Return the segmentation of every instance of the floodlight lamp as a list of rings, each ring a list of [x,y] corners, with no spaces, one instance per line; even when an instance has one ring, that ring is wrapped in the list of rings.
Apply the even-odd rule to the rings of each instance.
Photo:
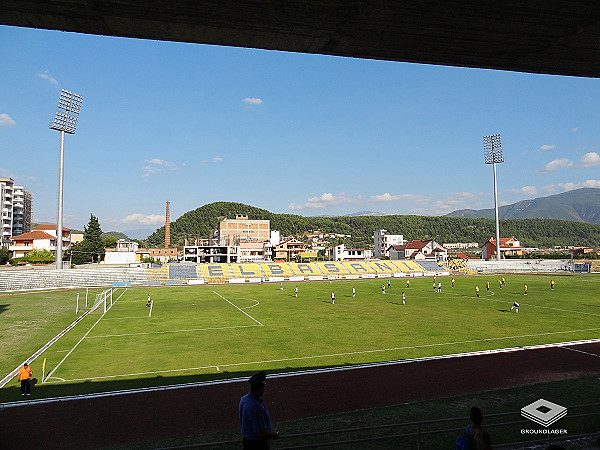
[[[53,123],[51,123],[50,128],[59,131],[63,131],[70,134],[74,134],[76,130],[77,120],[82,105],[83,97],[63,89],[61,92],[57,106],[56,116]]]

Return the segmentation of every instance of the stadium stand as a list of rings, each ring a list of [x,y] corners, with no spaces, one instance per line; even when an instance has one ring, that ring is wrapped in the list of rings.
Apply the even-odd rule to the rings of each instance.
[[[258,264],[250,263],[246,263],[244,264],[231,264],[230,268],[234,278],[261,278],[265,276]]]
[[[165,265],[165,267],[151,268],[147,269],[147,280],[155,282],[163,282],[167,280],[169,275],[168,269]]]
[[[397,268],[399,272],[409,273],[418,272],[422,272],[425,270],[418,264],[412,260],[406,260],[398,261],[400,260],[388,261]]]
[[[198,266],[200,270],[202,278],[207,282],[219,282],[219,280],[232,278],[232,275],[229,269],[229,264],[202,264]]]
[[[169,275],[169,279],[173,280],[176,279],[198,279],[197,270],[197,266],[188,264],[169,264],[168,267]]]
[[[264,263],[259,265],[267,277],[284,277],[294,275],[287,263]]]
[[[331,276],[336,277],[341,275],[345,275],[349,274],[348,270],[340,263],[332,262],[325,262],[321,263],[315,263],[325,276]]]
[[[350,274],[355,274],[359,275],[371,273],[373,274],[377,272],[366,262],[361,262],[356,261],[352,262],[342,262],[341,264],[347,269]]]
[[[315,263],[288,263],[294,275],[299,276],[321,276],[324,274]]]
[[[387,261],[370,261],[368,263],[378,275],[389,275],[393,273],[398,273],[399,271],[397,267]]]
[[[435,261],[431,261],[422,260],[418,261],[418,265],[422,267],[424,271],[429,272],[445,272],[446,270]]]
[[[134,284],[141,284],[148,281],[146,269],[136,268],[103,268],[101,269],[72,269],[59,271],[48,269],[4,270],[0,273],[0,291],[6,291],[30,289],[42,289],[60,287],[83,286],[104,286],[111,285],[115,282],[126,282]]]

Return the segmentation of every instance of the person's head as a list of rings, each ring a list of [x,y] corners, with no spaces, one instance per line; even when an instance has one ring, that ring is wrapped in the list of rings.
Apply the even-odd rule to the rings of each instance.
[[[263,371],[255,374],[248,380],[250,384],[250,388],[251,392],[258,396],[262,396],[264,392],[264,388],[266,384],[266,372]]]
[[[473,424],[477,425],[481,425],[481,424],[483,420],[483,416],[482,412],[480,408],[474,405],[471,409],[470,414],[470,418],[473,423]]]
[[[28,367],[28,363],[24,363],[23,367],[26,368]]]

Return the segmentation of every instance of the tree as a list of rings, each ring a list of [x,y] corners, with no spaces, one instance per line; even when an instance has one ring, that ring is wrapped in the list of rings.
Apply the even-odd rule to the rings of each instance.
[[[7,248],[3,247],[0,247],[0,265],[5,265],[10,259],[10,254]]]
[[[104,247],[104,242],[102,236],[102,231],[97,217],[90,213],[90,220],[87,226],[84,226],[84,233],[83,240],[86,241],[86,246],[91,258],[90,262],[95,263],[100,261],[105,252]]]

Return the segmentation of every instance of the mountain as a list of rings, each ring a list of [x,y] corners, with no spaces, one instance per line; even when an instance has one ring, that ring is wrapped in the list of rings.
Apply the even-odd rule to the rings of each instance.
[[[402,234],[405,239],[434,239],[440,243],[457,242],[477,242],[481,245],[495,235],[495,223],[493,219],[481,218],[471,218],[415,216],[400,215],[370,216],[307,217],[289,214],[277,214],[245,204],[228,202],[217,202],[208,204],[186,213],[170,224],[172,245],[182,246],[184,241],[211,237],[219,222],[224,217],[234,218],[237,214],[243,214],[254,220],[270,220],[271,230],[279,230],[282,236],[299,236],[305,232],[318,231],[352,236],[343,240],[346,245],[360,248],[371,247],[373,243],[373,231],[382,228],[388,230],[389,234]],[[558,245],[564,246],[568,245],[600,247],[600,225],[580,222],[551,219],[510,219],[501,221],[501,232],[503,236],[516,236],[523,246],[546,248]],[[164,244],[164,225],[146,238],[149,246],[160,246]]]
[[[509,205],[499,207],[499,219],[519,219],[542,218],[555,219],[600,224],[600,188],[582,188],[558,194],[529,200],[525,200]],[[445,217],[482,218],[495,218],[494,209],[486,209],[478,210],[464,209],[451,212]]]

